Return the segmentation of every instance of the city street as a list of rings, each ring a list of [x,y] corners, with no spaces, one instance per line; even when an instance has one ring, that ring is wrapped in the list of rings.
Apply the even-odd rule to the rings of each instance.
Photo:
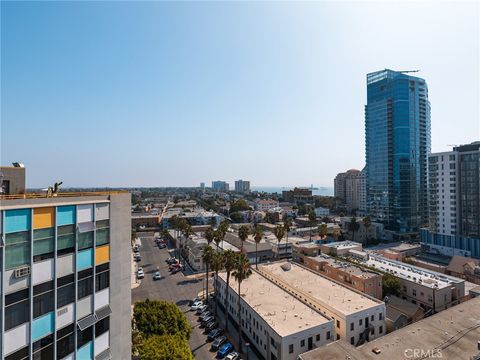
[[[181,272],[172,275],[168,270],[168,265],[164,260],[170,256],[167,249],[160,249],[156,246],[153,237],[148,239],[144,238],[140,250],[142,260],[137,265],[143,267],[145,274],[145,278],[141,280],[141,284],[132,290],[132,303],[148,298],[152,300],[166,300],[177,304],[182,310],[191,324],[193,329],[189,342],[196,359],[214,359],[215,353],[209,351],[210,343],[206,342],[206,336],[197,321],[197,316],[190,310],[188,305],[189,301],[197,296],[202,289],[203,279],[197,279],[185,277]],[[158,268],[163,278],[158,281],[154,281],[153,277]]]

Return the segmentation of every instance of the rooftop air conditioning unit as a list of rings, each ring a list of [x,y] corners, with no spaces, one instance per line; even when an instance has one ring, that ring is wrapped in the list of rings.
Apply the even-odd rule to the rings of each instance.
[[[21,267],[14,270],[14,277],[17,278],[21,278],[30,275],[30,266],[23,266],[25,267]]]

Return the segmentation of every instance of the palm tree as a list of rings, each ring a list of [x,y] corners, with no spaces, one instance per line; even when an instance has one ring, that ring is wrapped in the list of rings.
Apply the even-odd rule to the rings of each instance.
[[[207,245],[211,248],[210,244],[212,243],[215,237],[215,235],[213,227],[211,226],[205,231],[204,236],[207,241]],[[209,277],[209,262],[206,262],[206,291],[207,299],[208,301],[209,283],[208,285]]]
[[[206,299],[208,302],[208,294],[209,288],[208,284],[209,276],[209,267],[212,261],[215,252],[211,246],[207,245],[203,250],[202,257],[202,259],[206,266]]]
[[[312,228],[315,224],[316,220],[316,215],[314,211],[312,210],[310,210],[308,214],[308,218],[310,222],[310,241],[311,243],[312,235]]]
[[[242,347],[241,340],[242,325],[241,318],[241,306],[240,302],[241,296],[241,283],[249,277],[252,273],[249,261],[245,254],[238,254],[235,269],[232,274],[236,280],[238,284],[238,317],[239,321],[238,324],[239,348],[241,352]]]
[[[280,243],[283,237],[284,237],[285,231],[284,227],[282,225],[278,225],[274,230],[274,235],[276,236],[277,240],[277,259],[280,259]]]
[[[319,233],[319,235],[321,238],[322,239],[326,237],[328,230],[327,225],[325,224],[321,224],[318,229]]]
[[[243,245],[246,240],[247,239],[250,232],[250,230],[248,226],[244,225],[241,225],[238,231],[238,235],[241,241],[241,253],[243,253]]]
[[[292,220],[285,214],[283,222],[283,226],[285,230],[286,236],[286,248],[285,252],[287,253],[288,245],[288,240],[289,232],[291,229],[292,224]],[[288,254],[285,255],[288,257]]]
[[[211,262],[211,267],[215,274],[214,282],[215,302],[215,315],[217,315],[218,291],[217,293],[218,285],[218,275],[219,271],[223,269],[224,261],[224,259],[221,253],[217,250],[212,257]]]
[[[359,229],[360,226],[355,216],[353,216],[348,224],[348,230],[352,232],[352,241],[354,241],[355,232]]]
[[[185,264],[185,241],[189,239],[190,236],[194,233],[191,226],[186,220],[182,219],[181,218],[180,225],[180,230],[183,236],[183,238],[181,241],[181,252],[183,260],[184,266]]]
[[[256,262],[255,263],[256,269],[258,269],[258,242],[259,244],[263,237],[263,231],[258,227],[256,227],[254,231],[255,249],[256,258]]]
[[[228,331],[228,311],[229,307],[228,305],[229,301],[228,296],[229,283],[230,279],[230,275],[233,270],[235,270],[237,261],[237,255],[233,250],[229,249],[224,252],[223,253],[224,267],[226,271],[226,277],[225,300],[225,330]]]
[[[366,232],[365,243],[365,247],[367,247],[369,238],[368,233],[369,228],[372,224],[371,219],[369,216],[367,216],[363,218],[363,224],[365,228]]]

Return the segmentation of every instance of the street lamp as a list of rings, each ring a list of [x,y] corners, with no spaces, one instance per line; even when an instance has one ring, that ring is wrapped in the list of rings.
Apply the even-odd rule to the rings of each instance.
[[[247,349],[247,360],[249,360],[249,351],[250,343],[248,342],[246,342],[245,345]]]

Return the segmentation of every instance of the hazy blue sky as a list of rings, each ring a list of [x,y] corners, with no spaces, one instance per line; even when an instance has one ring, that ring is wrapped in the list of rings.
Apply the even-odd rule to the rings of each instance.
[[[327,2],[311,3],[250,3],[71,2],[1,3],[1,164],[22,160],[27,166],[28,187],[45,186],[62,179],[65,186],[127,186],[198,185],[200,181],[247,179],[254,185],[332,185],[335,174],[349,168],[362,168],[364,164],[364,106],[366,99],[366,73],[385,68],[397,70],[421,69],[417,75],[427,79],[432,110],[432,151],[450,150],[449,144],[467,143],[480,138],[479,72],[480,54],[479,4],[475,2],[433,3]]]

